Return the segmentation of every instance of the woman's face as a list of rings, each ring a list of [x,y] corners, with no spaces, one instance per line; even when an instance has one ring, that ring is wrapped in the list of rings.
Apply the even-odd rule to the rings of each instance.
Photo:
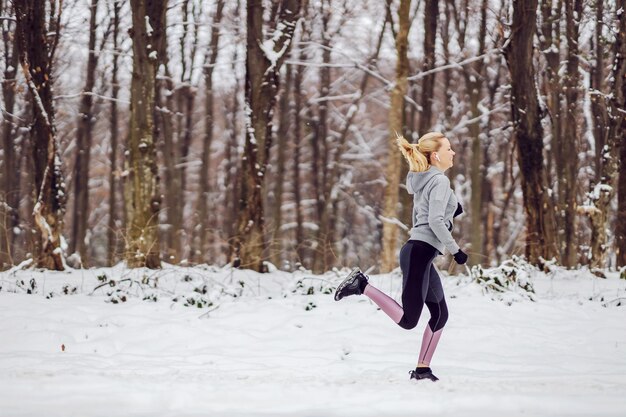
[[[450,142],[446,137],[441,140],[441,146],[438,151],[432,154],[431,159],[432,164],[436,166],[444,171],[448,169],[453,166],[453,160],[455,153],[451,148]]]

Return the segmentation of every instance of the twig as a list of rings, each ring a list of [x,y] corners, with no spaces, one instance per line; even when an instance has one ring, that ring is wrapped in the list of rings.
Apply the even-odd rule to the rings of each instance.
[[[208,317],[209,314],[216,310],[220,307],[220,305],[216,305],[215,307],[207,311],[199,316],[198,319],[199,319],[203,318]]]

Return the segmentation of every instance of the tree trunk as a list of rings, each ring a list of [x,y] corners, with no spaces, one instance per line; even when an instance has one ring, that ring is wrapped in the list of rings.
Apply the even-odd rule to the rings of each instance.
[[[576,197],[578,166],[578,152],[579,146],[578,141],[577,118],[580,111],[579,106],[579,85],[580,81],[579,70],[579,27],[583,7],[582,0],[565,1],[567,42],[568,48],[567,57],[566,76],[564,81],[566,102],[566,117],[564,129],[564,137],[568,141],[559,148],[558,155],[565,161],[563,176],[559,176],[559,190],[563,189],[562,198],[559,203],[559,215],[563,218],[561,223],[563,228],[562,258],[561,263],[568,268],[574,267],[577,262],[577,239],[575,218],[577,206]]]
[[[111,166],[109,178],[110,189],[109,194],[109,215],[107,235],[108,237],[108,264],[113,265],[116,259],[117,246],[116,231],[118,230],[116,209],[117,203],[117,190],[119,178],[117,159],[117,149],[119,141],[118,136],[118,112],[117,103],[120,87],[118,81],[118,76],[119,66],[118,61],[121,50],[119,47],[118,40],[120,20],[120,10],[121,6],[120,1],[115,1],[113,5],[114,14],[113,19],[113,55],[111,87],[110,119],[111,141],[111,149],[110,160]]]
[[[605,100],[603,96],[604,92],[605,78],[604,73],[605,71],[604,56],[608,47],[607,43],[603,34],[604,22],[603,24],[604,6],[604,1],[595,1],[595,7],[596,15],[594,36],[592,44],[593,45],[595,62],[590,71],[590,84],[591,93],[590,97],[593,120],[593,124],[592,129],[594,138],[595,158],[594,170],[596,183],[600,181],[602,159],[604,145],[607,139],[609,121],[607,113]]]
[[[284,29],[270,41],[265,41],[263,26],[264,9],[262,0],[249,0],[247,4],[247,29],[246,86],[245,90],[246,106],[246,138],[242,160],[241,195],[239,207],[238,232],[234,242],[235,264],[241,267],[254,269],[260,272],[266,271],[263,256],[266,244],[264,240],[264,220],[263,199],[264,177],[268,161],[269,150],[271,146],[272,114],[276,100],[279,71],[290,45],[300,13],[300,2],[295,0],[283,0],[278,16],[279,24]]]
[[[74,205],[71,240],[69,253],[78,253],[84,266],[86,259],[86,241],[87,223],[89,215],[89,183],[90,151],[92,146],[93,116],[92,110],[93,104],[93,97],[92,93],[95,83],[95,71],[99,60],[95,50],[96,46],[97,16],[98,0],[91,0],[87,67],[86,74],[86,83],[80,100],[76,145],[76,156],[74,170]]]
[[[332,10],[332,6],[329,0],[322,0],[321,4],[322,24],[322,61],[319,76],[319,99],[316,134],[312,137],[313,141],[313,180],[316,198],[317,217],[319,226],[316,238],[317,249],[314,253],[313,271],[318,274],[326,270],[329,266],[333,243],[330,238],[330,217],[328,179],[329,163],[329,151],[330,141],[328,135],[328,103],[326,99],[330,91],[330,83],[331,41],[329,34],[328,24]],[[327,1],[329,6],[324,7]]]
[[[35,240],[33,256],[35,267],[58,270],[64,270],[65,266],[64,255],[61,247],[63,224],[63,217],[65,209],[65,186],[61,169],[55,126],[52,93],[52,67],[53,53],[58,41],[58,31],[54,29],[55,37],[47,36],[53,28],[46,26],[46,3],[35,0],[25,0],[16,3],[17,28],[16,32],[19,45],[19,59],[30,94],[32,102],[34,121],[31,131],[33,145],[34,179],[36,202],[33,211],[34,222],[38,236]],[[51,11],[51,20],[55,14]],[[59,19],[60,15],[54,18]]]
[[[232,72],[235,76],[234,91],[230,95],[232,99],[229,104],[230,106],[226,120],[228,129],[231,135],[227,138],[226,151],[226,163],[225,186],[227,196],[225,197],[226,203],[226,211],[223,217],[222,229],[224,230],[226,245],[223,246],[229,262],[235,260],[235,250],[234,243],[237,232],[237,227],[238,215],[237,211],[240,198],[240,185],[241,181],[238,169],[239,154],[238,149],[238,140],[239,134],[237,121],[240,108],[240,102],[238,93],[241,83],[236,75],[237,63],[239,59],[238,48],[233,48],[233,56],[231,62],[231,68]],[[240,13],[241,1],[237,0],[234,14],[238,24],[240,21]],[[238,39],[240,24],[235,27],[233,36]]]
[[[626,136],[622,134],[621,143],[619,144],[620,150],[619,178],[617,190],[618,196],[618,203],[616,220],[615,241],[616,263],[617,267],[626,267]]]
[[[180,183],[180,187],[170,191],[177,200],[175,223],[170,235],[174,242],[173,251],[174,260],[178,263],[186,258],[187,254],[186,247],[192,246],[191,251],[193,251],[193,232],[191,243],[188,239],[184,223],[184,216],[186,201],[187,179],[187,163],[192,142],[193,112],[197,89],[192,85],[198,42],[198,11],[193,3],[191,10],[191,18],[189,8],[190,0],[184,0],[181,5],[183,31],[179,39],[181,71],[180,84],[175,91],[176,103],[177,141],[178,147],[177,178]],[[186,40],[191,37],[191,44]],[[193,28],[189,27],[193,24]]]
[[[423,71],[428,71],[433,69],[435,64],[435,52],[437,32],[437,25],[439,13],[439,4],[438,0],[425,0],[425,6],[424,29],[424,56]],[[421,99],[420,103],[422,111],[420,117],[418,132],[418,136],[421,136],[428,132],[432,125],[432,105],[434,94],[435,74],[429,74],[423,78]],[[398,130],[399,134],[402,131]]]
[[[213,74],[215,64],[217,60],[220,33],[219,29],[225,3],[225,0],[219,0],[216,6],[216,10],[214,14],[209,48],[207,50],[204,68],[205,92],[205,131],[202,149],[202,163],[200,173],[200,193],[197,210],[199,217],[197,234],[198,236],[197,241],[194,245],[195,250],[194,257],[203,261],[208,261],[207,256],[207,235],[209,232],[209,215],[208,211],[209,203],[211,160],[210,155],[213,140],[214,118],[214,107]],[[232,183],[226,182],[227,186]],[[227,176],[231,174],[227,171]],[[229,144],[225,145],[230,148]]]
[[[161,202],[158,187],[158,172],[156,162],[156,154],[154,128],[154,117],[156,65],[159,60],[158,53],[162,51],[161,42],[164,37],[164,23],[167,0],[148,1],[144,0],[131,0],[132,18],[133,24],[130,34],[133,41],[133,71],[131,83],[130,128],[125,160],[126,182],[124,190],[127,221],[125,259],[130,268],[140,267],[160,268],[159,246],[157,228],[158,218]]]
[[[279,100],[279,124],[276,137],[276,149],[277,153],[276,164],[276,168],[273,193],[273,200],[272,227],[270,241],[270,250],[271,262],[275,265],[280,266],[282,254],[282,243],[280,230],[282,223],[282,207],[284,199],[283,193],[284,189],[286,169],[286,155],[288,143],[291,142],[288,138],[290,130],[291,115],[290,114],[290,103],[289,99],[292,82],[292,69],[290,65],[285,65],[286,74],[283,91]]]
[[[541,115],[534,78],[533,51],[533,39],[536,27],[537,0],[530,0],[526,2],[514,2],[513,21],[510,38],[505,48],[505,55],[511,75],[511,106],[518,161],[521,172],[521,185],[526,216],[526,256],[532,264],[539,265],[553,257],[555,253],[551,238],[553,234],[549,220],[547,194],[543,180],[544,169],[543,158],[543,132],[541,124]]]
[[[565,146],[564,123],[562,118],[566,111],[562,108],[563,88],[560,70],[561,62],[560,56],[561,36],[560,18],[563,6],[562,1],[558,0],[555,9],[552,0],[542,0],[541,7],[542,23],[541,27],[540,46],[547,65],[545,75],[547,90],[546,104],[550,115],[552,141],[551,148],[561,150]],[[557,187],[557,192],[553,193],[550,206],[554,207],[556,224],[555,228],[557,232],[554,236],[557,253],[562,261],[565,250],[564,228],[564,218],[561,214],[565,208],[561,205],[565,198],[566,185],[562,183],[565,177],[566,166],[569,162],[561,152],[550,152],[547,162],[546,172],[548,176],[552,174],[552,163],[554,159]]]
[[[614,47],[615,56],[611,80],[611,95],[607,99],[607,107],[609,118],[609,130],[603,152],[600,173],[600,180],[589,194],[587,204],[579,209],[589,216],[592,228],[591,241],[591,268],[602,268],[606,266],[608,245],[608,238],[607,233],[610,203],[614,196],[617,180],[619,163],[620,147],[625,140],[626,118],[623,113],[626,106],[626,84],[624,80],[626,73],[626,14],[620,11],[626,9],[626,0],[620,0],[617,6],[618,31]]]
[[[471,266],[489,261],[484,252],[485,230],[489,230],[483,212],[484,189],[483,185],[485,174],[483,164],[483,152],[481,142],[481,112],[479,108],[483,87],[483,59],[474,63],[471,68],[471,72],[464,72],[470,100],[470,118],[476,120],[469,127],[472,143],[471,164],[471,200],[470,205],[471,221],[470,225],[471,249],[469,261]],[[482,0],[481,15],[479,35],[479,46],[478,55],[484,54],[485,49],[488,1]]]
[[[385,188],[383,220],[383,249],[381,267],[381,272],[389,272],[397,266],[397,255],[398,227],[393,220],[397,218],[399,190],[401,159],[395,137],[403,131],[404,122],[402,116],[405,95],[407,91],[408,81],[408,35],[410,28],[409,22],[410,0],[401,0],[398,12],[399,20],[399,28],[396,40],[397,63],[396,68],[396,82],[391,93],[391,103],[389,115],[389,127],[388,158],[386,174],[387,184]]]
[[[16,99],[16,81],[18,62],[18,43],[11,35],[15,30],[14,23],[9,20],[2,21],[2,42],[4,47],[3,58],[5,66],[3,70],[2,91],[3,103],[1,128],[3,158],[1,162],[2,166],[2,184],[0,190],[0,271],[13,264],[13,247],[15,239],[15,230],[19,224],[19,205],[20,197],[19,180],[15,177],[19,177],[19,160],[16,154],[13,138],[16,134],[18,119],[13,116]],[[11,15],[11,10],[4,1],[0,0],[0,15]]]
[[[165,73],[163,77],[157,81],[154,100],[156,107],[155,118],[157,137],[162,139],[163,168],[165,209],[167,226],[162,235],[165,241],[164,251],[167,255],[167,262],[176,264],[180,259],[181,246],[178,232],[182,226],[182,203],[180,193],[182,186],[181,171],[178,167],[181,161],[180,149],[178,145],[179,137],[175,136],[174,117],[178,113],[174,103],[175,86],[169,70],[169,64],[167,56],[162,56],[168,52],[159,55],[161,61],[156,65],[162,65]]]
[[[301,172],[301,151],[303,143],[303,137],[302,132],[303,124],[301,114],[303,110],[304,97],[303,86],[304,66],[300,65],[295,68],[293,87],[294,103],[294,114],[293,165],[293,180],[295,211],[296,218],[295,241],[295,248],[297,259],[300,264],[304,264],[305,260],[305,252],[304,248],[305,242],[304,229],[303,225],[304,219],[302,201],[302,190],[300,174]],[[298,54],[298,61],[305,62],[307,57],[304,48],[300,48]]]

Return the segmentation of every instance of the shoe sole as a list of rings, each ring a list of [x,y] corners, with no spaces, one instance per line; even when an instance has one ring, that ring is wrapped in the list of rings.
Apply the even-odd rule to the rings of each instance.
[[[338,297],[340,293],[347,285],[351,284],[352,281],[357,274],[361,272],[359,268],[354,268],[348,276],[337,288],[334,297],[335,301],[338,301],[342,299]]]

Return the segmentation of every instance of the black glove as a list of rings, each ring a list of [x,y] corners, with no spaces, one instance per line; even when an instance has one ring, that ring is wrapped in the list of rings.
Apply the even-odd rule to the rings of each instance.
[[[454,217],[456,217],[463,213],[463,209],[461,204],[459,203],[458,202],[457,208],[453,216]]]
[[[457,263],[457,264],[461,265],[466,263],[468,258],[468,255],[461,250],[460,250],[455,254],[453,256],[454,258]]]

